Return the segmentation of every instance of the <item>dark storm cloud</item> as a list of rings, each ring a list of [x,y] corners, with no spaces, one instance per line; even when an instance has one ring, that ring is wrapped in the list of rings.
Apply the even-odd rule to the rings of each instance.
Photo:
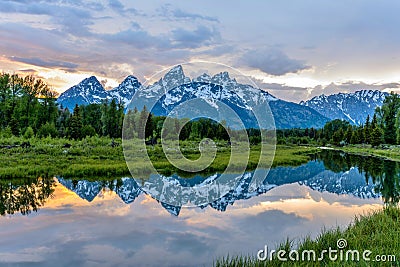
[[[250,67],[258,69],[265,73],[277,76],[284,75],[288,73],[296,73],[306,69],[310,68],[310,66],[306,65],[304,61],[290,58],[283,52],[278,49],[273,48],[269,49],[257,50],[252,50],[244,53],[240,61]]]
[[[31,58],[13,57],[9,57],[10,60],[24,63],[36,66],[51,68],[55,67],[59,67],[69,69],[73,69],[78,67],[78,65],[74,63],[51,60],[46,60],[48,61],[38,58]]]

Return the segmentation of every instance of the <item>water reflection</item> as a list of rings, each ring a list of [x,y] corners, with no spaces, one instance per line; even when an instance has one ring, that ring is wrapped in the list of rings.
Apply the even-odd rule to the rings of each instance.
[[[278,167],[271,169],[261,186],[255,189],[249,189],[253,172],[247,172],[239,180],[235,187],[222,197],[206,205],[198,206],[202,209],[209,207],[219,211],[226,211],[227,207],[239,200],[249,199],[262,194],[278,186],[294,183],[306,186],[314,190],[342,195],[351,195],[363,199],[382,197],[384,204],[397,204],[400,199],[400,190],[399,177],[400,167],[398,162],[390,161],[372,157],[365,157],[332,151],[323,151],[312,156],[308,163],[295,167]],[[0,215],[13,214],[17,212],[26,215],[33,211],[37,211],[54,192],[55,180],[51,178],[39,178],[34,180],[23,180],[9,181],[0,183]],[[125,204],[133,203],[137,197],[143,193],[134,179],[130,178],[97,181],[65,179],[59,176],[58,180],[61,185],[72,191],[82,199],[92,202],[104,189],[114,191]],[[190,179],[177,176],[163,177],[161,179],[171,179],[189,187],[194,184],[199,185],[213,179],[218,179],[218,173],[208,177],[196,176]],[[175,206],[161,202],[161,206],[171,214],[178,216],[181,210],[181,206]],[[174,191],[167,188],[162,188],[164,194]]]
[[[33,211],[37,211],[41,206],[43,206],[47,199],[51,196],[54,191],[55,181],[53,178],[40,178],[34,179],[18,180],[6,181],[0,181],[0,215],[12,214],[19,212],[25,216]]]
[[[366,157],[344,153],[329,151],[323,151],[320,153],[316,154],[316,159],[322,160],[325,168],[334,172],[345,172],[353,168],[357,168],[359,173],[363,175],[365,179],[365,184],[368,185],[372,184],[374,188],[374,193],[381,195],[385,204],[397,205],[400,199],[400,183],[399,185],[400,167],[399,162],[385,160],[375,157]]]

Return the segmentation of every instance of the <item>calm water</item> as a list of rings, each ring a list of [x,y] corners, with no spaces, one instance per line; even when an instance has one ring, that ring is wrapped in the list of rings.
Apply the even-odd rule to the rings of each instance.
[[[0,265],[77,266],[211,266],[214,259],[229,254],[255,254],[266,245],[272,248],[287,238],[299,240],[307,235],[314,237],[325,227],[346,226],[358,214],[379,208],[386,202],[397,203],[399,198],[399,163],[329,151],[324,151],[312,157],[308,163],[295,167],[278,167],[271,170],[260,188],[251,193],[246,186],[252,174],[248,172],[233,191],[207,206],[196,208],[182,208],[160,203],[142,192],[134,180],[126,178],[109,181],[54,179],[40,179],[33,181],[16,181],[0,184],[0,230]],[[208,177],[196,177],[186,182],[197,182]]]

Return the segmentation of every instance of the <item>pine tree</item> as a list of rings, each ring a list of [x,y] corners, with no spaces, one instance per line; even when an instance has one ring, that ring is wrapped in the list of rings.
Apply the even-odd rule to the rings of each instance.
[[[119,133],[120,128],[119,125],[120,122],[119,115],[117,108],[116,100],[114,99],[112,99],[108,111],[109,112],[108,117],[108,128],[109,126],[108,132],[110,137],[112,138],[116,138],[120,136],[120,131]]]
[[[13,116],[10,121],[9,126],[13,135],[18,136],[19,136],[20,132],[19,123],[17,119]]]
[[[345,134],[345,139],[348,144],[352,143],[351,142],[351,139],[353,132],[352,126],[348,126],[348,127]]]
[[[384,139],[386,143],[391,144],[395,144],[397,140],[396,135],[396,126],[395,128],[396,120],[396,116],[400,106],[400,97],[396,94],[392,92],[390,95],[385,98],[384,103],[381,109],[383,113],[383,123]]]
[[[372,130],[378,126],[377,118],[376,111],[373,116],[373,118],[371,122],[371,126],[370,124],[371,130]]]
[[[140,115],[138,123],[138,138],[143,139],[145,138],[145,129],[147,120],[149,113],[146,106],[145,105],[140,113]]]
[[[145,127],[145,139],[150,138],[148,137],[153,138],[154,125],[153,121],[153,117],[151,113],[149,113],[147,119],[147,121]]]
[[[80,109],[78,105],[76,104],[74,109],[73,114],[70,119],[69,122],[68,134],[69,138],[77,140],[77,139],[81,139],[82,123],[82,121],[80,113]]]
[[[371,135],[371,143],[372,147],[376,147],[381,144],[383,143],[384,139],[384,132],[381,128],[377,127],[376,127],[372,130]]]
[[[369,144],[370,142],[371,127],[370,122],[370,117],[368,113],[364,128],[364,131],[365,143]]]

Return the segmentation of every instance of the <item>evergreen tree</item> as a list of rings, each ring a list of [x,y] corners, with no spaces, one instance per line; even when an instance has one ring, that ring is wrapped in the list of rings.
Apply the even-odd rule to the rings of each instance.
[[[396,116],[400,106],[400,99],[398,95],[392,92],[390,95],[385,98],[384,103],[381,109],[383,113],[383,123],[384,139],[386,143],[391,144],[395,144],[397,140],[396,135]]]
[[[369,144],[370,142],[370,134],[371,132],[370,117],[368,113],[367,117],[364,127],[364,131],[365,143]]]
[[[107,99],[103,101],[101,105],[101,113],[102,131],[102,135],[105,136],[110,135],[110,131],[111,127],[110,123],[109,110],[108,99]]]
[[[146,106],[145,105],[140,113],[140,115],[138,123],[138,138],[142,139],[146,139],[145,138],[146,123],[148,118],[149,113]]]
[[[153,138],[154,125],[153,121],[153,117],[151,113],[149,113],[148,116],[147,121],[145,127],[145,139],[150,138],[148,137]]]
[[[9,74],[4,73],[0,75],[0,128],[4,128],[7,127],[9,121],[8,114],[9,116],[10,96],[10,88],[9,84],[10,76]]]
[[[384,139],[384,132],[381,128],[377,127],[376,127],[372,130],[371,135],[371,143],[372,147],[376,147],[381,144],[383,143]]]
[[[345,136],[346,143],[350,144],[351,143],[351,139],[353,132],[352,126],[349,125],[346,131]]]
[[[120,128],[119,126],[120,122],[120,118],[119,113],[117,107],[116,100],[114,99],[113,98],[108,109],[109,114],[108,115],[108,125],[109,129],[108,130],[108,134],[111,138],[115,138],[120,137]]]
[[[19,136],[20,132],[19,123],[17,119],[13,116],[10,121],[9,126],[13,135],[18,136]]]
[[[378,127],[377,117],[376,113],[377,115],[376,111],[373,116],[373,119],[372,119],[370,127],[371,127],[371,132],[374,128]]]
[[[69,121],[69,123],[68,134],[69,138],[74,139],[76,140],[81,139],[82,121],[80,113],[80,109],[78,105],[76,104],[72,115]]]

